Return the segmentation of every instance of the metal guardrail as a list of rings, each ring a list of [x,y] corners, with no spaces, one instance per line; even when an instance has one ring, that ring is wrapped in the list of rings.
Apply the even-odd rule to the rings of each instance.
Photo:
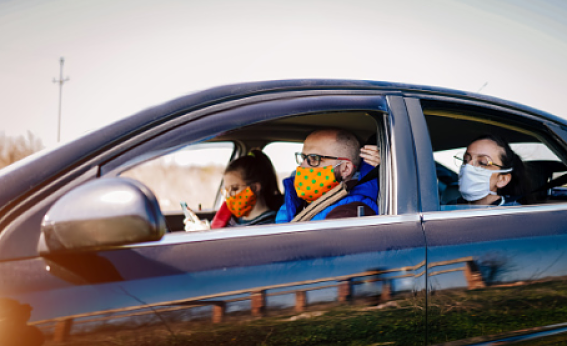
[[[53,329],[53,341],[64,341],[70,334],[73,325],[106,321],[129,317],[140,316],[183,310],[201,306],[213,306],[212,323],[218,323],[222,322],[226,313],[226,305],[233,302],[251,300],[251,316],[263,316],[266,310],[266,297],[295,294],[295,311],[300,312],[304,311],[308,305],[306,292],[337,287],[337,301],[342,302],[350,301],[353,297],[353,286],[364,283],[382,281],[383,284],[380,301],[390,301],[392,296],[390,281],[394,279],[409,277],[419,277],[425,274],[425,270],[416,274],[409,273],[395,276],[383,277],[354,281],[355,278],[378,276],[389,273],[416,271],[425,266],[425,260],[415,265],[385,270],[373,270],[347,275],[264,286],[194,297],[187,299],[170,301],[73,315],[31,322],[29,325],[33,325],[45,330]],[[485,287],[480,274],[474,264],[473,257],[469,256],[453,260],[436,262],[428,265],[427,269],[459,263],[465,263],[464,267],[428,272],[429,277],[450,272],[463,271],[468,283],[469,289]],[[289,287],[310,285],[334,281],[338,283],[267,293],[271,290]],[[219,298],[240,295],[247,294],[247,296],[223,300],[213,300]]]

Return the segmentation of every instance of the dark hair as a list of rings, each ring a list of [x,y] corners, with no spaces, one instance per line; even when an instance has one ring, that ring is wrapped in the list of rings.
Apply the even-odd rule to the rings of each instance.
[[[248,154],[230,162],[224,173],[237,172],[241,174],[242,178],[247,184],[260,183],[261,187],[260,196],[271,210],[277,211],[283,203],[283,197],[278,187],[278,183],[276,173],[271,161],[262,151],[253,149]]]
[[[502,169],[512,168],[510,182],[504,187],[496,191],[500,195],[522,198],[525,200],[530,198],[531,186],[531,180],[529,179],[525,165],[521,158],[512,150],[508,142],[504,139],[496,135],[486,134],[476,138],[473,142],[480,140],[489,140],[493,142],[502,149],[502,153],[500,155],[500,159],[502,163]]]

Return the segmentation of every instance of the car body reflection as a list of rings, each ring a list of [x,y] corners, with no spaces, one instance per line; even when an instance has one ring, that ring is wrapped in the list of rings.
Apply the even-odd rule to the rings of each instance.
[[[380,223],[389,227],[378,233],[374,227],[354,228],[345,233],[341,228],[307,232],[241,237],[234,235],[232,239],[221,238],[207,242],[188,242],[188,235],[179,236],[174,234],[155,244],[141,247],[72,255],[68,259],[70,264],[59,258],[57,262],[49,261],[50,270],[44,272],[50,276],[53,283],[50,289],[43,287],[43,292],[13,292],[14,296],[35,306],[32,323],[56,341],[71,341],[106,332],[115,328],[135,330],[149,325],[155,328],[192,330],[191,323],[208,323],[216,338],[222,330],[238,329],[241,323],[253,323],[259,319],[287,316],[282,325],[298,322],[290,319],[302,313],[312,313],[315,309],[320,317],[337,322],[346,319],[344,314],[334,317],[335,312],[347,307],[367,308],[397,298],[423,296],[425,285],[425,266],[422,234],[413,222],[399,222],[400,218],[380,218]],[[415,322],[410,329],[424,330],[424,300],[412,301]],[[85,269],[89,262],[92,269],[100,268],[108,275],[98,275]],[[184,251],[187,262],[178,262],[178,251]],[[382,311],[370,309],[363,314],[375,314]],[[85,275],[82,282],[76,278],[82,271]],[[415,339],[423,341],[422,335],[416,334]],[[49,291],[49,299],[45,300],[45,291]],[[260,333],[253,338],[266,338]],[[94,338],[88,342],[101,342]],[[214,231],[207,236],[214,238]],[[270,238],[278,236],[277,242]],[[376,223],[369,220],[364,223]]]
[[[428,251],[429,267],[457,256],[466,256],[471,260],[461,269],[453,264],[446,272],[429,269],[429,289],[430,303],[428,311],[432,343],[461,339],[461,344],[468,344],[470,338],[490,335],[494,338],[507,337],[523,331],[523,337],[529,337],[543,329],[553,330],[560,328],[565,319],[562,306],[567,302],[565,295],[567,287],[567,269],[565,265],[567,257],[567,234],[562,230],[551,225],[557,225],[561,216],[554,212],[525,213],[526,206],[520,209],[512,208],[505,212],[490,210],[465,218],[458,216],[453,219],[435,220],[434,215],[430,215],[430,221],[426,223],[426,232],[429,242]],[[521,227],[522,223],[547,225],[536,229]]]

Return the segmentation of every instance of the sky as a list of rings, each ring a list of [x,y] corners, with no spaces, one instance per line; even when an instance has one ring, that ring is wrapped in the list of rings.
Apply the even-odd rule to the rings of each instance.
[[[30,131],[48,147],[56,143],[60,86],[52,81],[60,77],[60,57],[65,59],[63,77],[70,79],[63,84],[61,118],[61,140],[67,141],[146,108],[195,91],[225,84],[272,79],[327,78],[377,80],[437,86],[481,93],[525,104],[567,119],[567,109],[562,102],[567,90],[567,2],[563,0],[415,0],[289,0],[281,1],[239,0],[131,0],[0,0],[0,131],[12,137]]]

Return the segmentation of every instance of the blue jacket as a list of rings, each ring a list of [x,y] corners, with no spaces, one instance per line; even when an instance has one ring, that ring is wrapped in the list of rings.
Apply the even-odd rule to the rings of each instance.
[[[378,207],[376,203],[379,188],[377,179],[373,179],[356,186],[350,191],[348,195],[334,204],[326,208],[312,218],[313,221],[325,219],[328,213],[332,211],[335,207],[355,202],[361,202],[367,205],[378,214]],[[282,223],[291,221],[298,213],[298,209],[302,206],[304,201],[297,196],[294,185],[295,174],[283,180],[285,192],[285,199],[284,203],[278,212],[276,218],[276,223]],[[362,178],[371,171],[374,167],[362,161],[360,169],[360,177]]]

